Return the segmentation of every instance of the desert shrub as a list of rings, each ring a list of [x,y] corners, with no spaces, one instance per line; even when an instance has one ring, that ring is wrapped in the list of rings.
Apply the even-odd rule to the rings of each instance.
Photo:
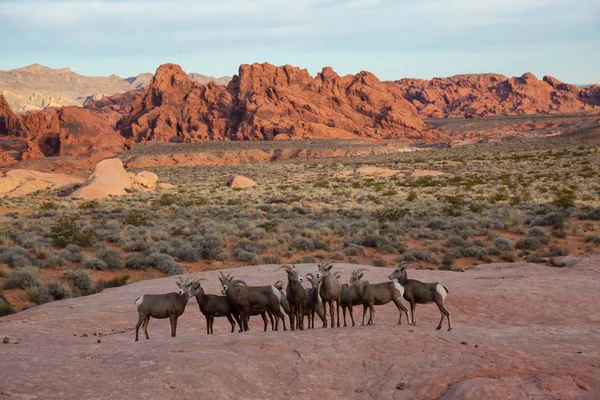
[[[281,263],[281,259],[279,256],[273,255],[267,255],[262,257],[262,262],[264,262],[266,264],[279,264]]]
[[[501,251],[498,249],[494,247],[487,249],[487,254],[490,256],[499,256],[501,255]]]
[[[158,253],[152,253],[146,259],[147,263],[156,269],[168,275],[178,275],[186,273],[186,271],[184,267],[176,263],[174,259],[170,255],[166,254]]]
[[[591,220],[600,221],[600,206],[596,207],[586,206],[580,211],[579,218],[583,220]]]
[[[542,247],[542,244],[538,238],[530,237],[525,237],[518,240],[515,245],[516,249],[523,250],[536,250]]]
[[[380,267],[383,268],[387,267],[387,263],[382,259],[376,259],[372,261],[372,265],[376,267]]]
[[[329,244],[321,239],[316,238],[312,240],[316,250],[329,250],[330,248]]]
[[[96,253],[97,258],[105,263],[108,270],[119,269],[123,267],[123,261],[121,256],[119,252],[115,250],[111,249],[102,249]]]
[[[533,237],[542,237],[546,236],[546,230],[539,226],[535,226],[535,227],[530,228],[528,232],[528,236]]]
[[[125,225],[129,225],[139,227],[145,225],[146,225],[148,219],[147,215],[144,214],[139,212],[133,212],[129,214],[123,219],[123,224]]]
[[[16,268],[6,281],[3,283],[2,288],[5,289],[12,289],[17,288],[26,289],[29,287],[37,287],[42,285],[42,283],[38,276],[39,272],[37,268],[33,267],[19,267],[21,268]]]
[[[432,263],[436,262],[431,251],[427,250],[412,250],[404,253],[401,257],[401,261],[422,261]]]
[[[147,261],[146,256],[142,253],[131,253],[126,256],[125,263],[125,268],[131,269],[142,270],[146,270],[150,266]]]
[[[98,207],[98,202],[94,200],[92,200],[90,201],[84,202],[80,204],[79,204],[78,208],[82,210],[87,210],[94,209]]]
[[[567,237],[567,233],[565,230],[561,229],[554,229],[551,231],[551,235],[556,238],[560,238],[562,239]]]
[[[96,233],[93,229],[87,228],[81,229],[77,224],[74,217],[68,216],[63,216],[58,221],[51,229],[51,237],[55,246],[64,247],[70,244],[74,244],[85,247],[91,245],[96,237]]]
[[[47,286],[43,285],[41,286],[33,286],[26,289],[26,293],[28,300],[38,305],[50,302],[54,300],[50,294]]]
[[[299,251],[313,251],[315,250],[315,246],[313,240],[308,238],[300,237],[295,237],[290,243],[290,248]]]
[[[267,232],[271,233],[277,231],[278,222],[268,221],[266,221],[256,226],[263,229]]]
[[[8,303],[0,294],[0,317],[6,316],[12,314],[14,314],[16,311],[10,303]]]
[[[250,252],[243,250],[239,250],[241,251],[234,252],[234,255],[238,260],[251,263],[254,264],[258,264],[260,260],[260,256],[256,253]]]
[[[351,257],[352,256],[358,256],[363,255],[365,254],[365,250],[363,246],[355,244],[351,244],[343,250],[343,253],[347,256]]]
[[[550,266],[559,268],[563,268],[567,266],[567,265],[566,261],[562,260],[559,260],[555,258],[550,258],[548,263],[549,263]]]
[[[221,260],[226,259],[226,255],[224,250],[224,246],[222,241],[217,235],[208,234],[201,237],[197,237],[195,240],[191,241],[192,245],[198,249],[199,253],[201,259],[210,260]]]
[[[107,265],[104,261],[97,258],[86,259],[82,264],[83,268],[88,269],[96,270],[105,271],[109,269]]]
[[[406,200],[409,202],[411,202],[417,199],[418,198],[418,194],[414,190],[408,193]]]
[[[98,282],[96,286],[96,292],[100,292],[105,289],[107,288],[118,287],[126,285],[130,277],[129,274],[125,274],[121,276],[114,277],[108,280],[103,279]]]
[[[62,266],[65,264],[65,260],[60,254],[54,253],[50,253],[45,259],[41,266],[44,268],[54,268]]]
[[[510,251],[514,250],[514,247],[508,239],[500,237],[496,237],[492,242],[493,246],[497,249],[501,251]]]
[[[61,256],[68,261],[78,263],[76,262],[81,262],[84,258],[83,253],[82,255],[80,246],[74,244],[70,244],[65,247],[65,249],[61,252]]]
[[[55,204],[52,202],[45,202],[41,204],[39,208],[41,209],[39,210],[52,210],[57,208]]]
[[[94,289],[89,274],[85,270],[80,268],[76,270],[67,270],[62,274],[62,278],[67,282],[74,288],[80,291],[84,295],[88,295],[94,293]]]
[[[556,246],[549,246],[551,247],[544,252],[543,251],[542,257],[560,257],[568,255],[568,249],[562,249]]]
[[[73,295],[69,288],[64,286],[60,282],[52,281],[45,285],[50,295],[55,300],[61,300],[69,298],[73,296]]]
[[[34,259],[27,250],[19,247],[10,247],[0,246],[0,263],[4,263],[13,268],[17,268],[21,267],[32,266],[36,264]]]
[[[465,246],[466,242],[463,238],[457,235],[453,235],[447,238],[447,246],[452,247],[460,247]]]
[[[295,262],[297,263],[317,263],[317,261],[315,257],[311,256],[304,256],[302,257]]]
[[[600,245],[600,236],[598,235],[589,235],[585,237],[585,242],[589,243],[593,245]]]
[[[362,238],[359,244],[365,247],[377,248],[379,251],[387,253],[395,253],[396,250],[390,243],[386,238],[378,236],[367,236]]]
[[[396,221],[404,217],[409,211],[406,209],[395,206],[390,206],[392,207],[387,207],[379,209],[373,212],[373,216],[378,220],[382,222],[385,221]]]
[[[564,209],[571,208],[575,206],[576,195],[573,190],[567,189],[563,189],[557,193],[553,200],[553,204]]]
[[[565,226],[565,216],[561,214],[551,213],[534,219],[530,223],[531,226],[550,226],[555,229],[563,229]]]
[[[248,239],[252,241],[256,241],[260,240],[264,237],[266,232],[264,229],[260,228],[256,228],[249,231],[247,235]]]
[[[500,256],[502,260],[507,261],[505,262],[510,262],[512,263],[517,261],[517,257],[513,251],[502,251]]]
[[[180,201],[180,200],[179,196],[173,194],[167,193],[161,195],[159,199],[156,200],[155,204],[161,206],[169,206],[174,204]]]
[[[331,258],[335,260],[344,260],[345,258],[345,254],[343,252],[337,251],[333,253],[332,252]]]

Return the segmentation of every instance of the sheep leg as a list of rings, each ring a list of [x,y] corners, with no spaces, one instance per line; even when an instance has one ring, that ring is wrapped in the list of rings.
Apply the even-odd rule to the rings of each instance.
[[[210,321],[210,334],[214,334],[214,329],[213,331],[215,317],[216,316],[212,315]]]
[[[282,314],[281,310],[278,305],[277,308],[272,311],[273,313],[276,317],[276,321],[275,330],[278,330],[279,326],[279,321],[281,318],[281,322],[282,320],[284,326],[284,330],[286,330],[285,323],[284,315]]]
[[[355,326],[355,322],[353,316],[353,307],[351,304],[348,308],[349,309],[349,313],[352,323],[353,328]]]
[[[451,331],[452,329],[450,314],[450,313],[446,308],[442,300],[440,303],[436,302],[440,311],[441,315],[441,319],[439,324],[436,330],[440,330],[441,329],[444,318],[445,317],[447,317],[448,323],[448,327],[449,325],[448,331]]]
[[[340,327],[340,307],[339,300],[336,300],[336,304],[337,318],[337,327]]]
[[[319,316],[322,322],[324,323],[323,327],[326,327],[324,316],[323,302],[319,302],[316,307],[316,312]],[[313,327],[314,329],[314,326]]]
[[[296,323],[296,309],[295,305],[290,304],[290,312],[289,316],[290,322],[290,327],[291,331],[295,331]]]
[[[298,306],[298,317],[300,325],[300,330],[303,331],[304,329],[304,312],[303,305],[301,302]]]
[[[139,314],[139,318],[137,323],[136,326],[136,334],[135,341],[138,341],[138,332],[141,325],[142,327],[143,322],[145,321],[145,317],[142,316],[142,314]]]
[[[275,324],[273,314],[270,309],[266,309],[268,317],[269,315],[269,319],[271,323],[272,332],[274,329],[275,331]]]
[[[206,321],[206,325],[207,335],[210,334],[210,318],[207,314],[205,317]]]
[[[346,318],[346,307],[344,306],[342,306],[343,318],[344,322],[343,327],[347,327]]]
[[[369,304],[370,316],[369,320],[367,324],[368,325],[373,325],[374,323],[375,315],[375,311],[374,306],[373,304]]]
[[[367,304],[363,304],[363,316],[361,325],[364,326],[365,324],[365,319],[367,308],[368,307]]]
[[[171,337],[176,337],[176,329],[177,317],[173,315],[169,315],[169,317],[171,328]]]
[[[241,313],[241,317],[243,322],[243,330],[245,331],[249,331],[248,323],[249,319],[249,310],[244,309]]]
[[[323,328],[327,328],[328,324],[327,319],[327,303],[325,302],[323,302]]]
[[[412,323],[409,322],[409,324],[411,324],[414,326],[416,326],[416,303],[414,301],[410,302],[411,312]]]
[[[333,328],[335,327],[335,314],[333,306],[334,301],[332,300],[329,301],[330,314],[331,320],[330,327]],[[339,320],[338,321],[339,323]]]
[[[231,314],[227,314],[227,318],[231,325],[231,333],[234,333],[236,323],[235,322]]]
[[[398,324],[401,325],[402,315],[403,311],[406,315],[407,320],[409,325],[410,325],[411,321],[409,317],[408,310],[404,304],[402,303],[401,299],[396,298],[393,300],[398,309],[399,313],[399,319]]]
[[[239,327],[238,333],[243,331],[243,322],[241,318],[239,313],[237,312],[233,313],[232,314]]]
[[[149,339],[149,337],[147,329],[150,318],[150,316],[146,316],[146,318],[144,322],[143,327],[146,338],[147,339]]]
[[[263,318],[264,326],[264,332],[268,331],[267,330],[268,322],[266,315],[266,311],[263,311],[261,314],[262,320]]]

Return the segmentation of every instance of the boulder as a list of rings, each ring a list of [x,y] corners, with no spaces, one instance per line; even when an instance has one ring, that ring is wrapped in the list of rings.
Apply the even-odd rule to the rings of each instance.
[[[415,177],[430,176],[438,176],[445,175],[445,173],[440,171],[430,170],[426,170],[416,169],[412,172],[411,176]]]
[[[175,185],[168,183],[158,183],[157,188],[162,190],[166,190],[175,188]]]
[[[0,178],[0,196],[19,197],[44,189],[64,189],[86,182],[83,177],[61,174],[44,173],[39,171],[20,169],[7,171],[4,176]]]
[[[251,179],[244,176],[238,175],[234,175],[236,176],[231,176],[227,181],[227,186],[234,188],[245,188],[252,187],[257,185],[257,183]]]
[[[85,184],[74,192],[71,197],[77,198],[88,199],[105,198],[111,196],[125,195],[134,187],[128,174],[125,170],[122,162],[118,159],[114,158],[101,161],[96,166],[94,173],[88,179]]]
[[[133,183],[136,188],[147,189],[152,189],[156,188],[158,177],[156,174],[148,171],[142,171],[132,177],[131,179]],[[131,177],[131,173],[128,175]]]
[[[393,176],[402,175],[401,171],[395,170],[369,166],[360,167],[355,169],[355,173],[362,176],[373,177],[389,177]]]

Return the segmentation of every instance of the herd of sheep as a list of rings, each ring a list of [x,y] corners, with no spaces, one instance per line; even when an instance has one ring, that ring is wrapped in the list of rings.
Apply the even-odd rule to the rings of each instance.
[[[273,330],[279,330],[280,320],[285,331],[287,328],[283,312],[288,315],[291,330],[304,329],[304,317],[307,316],[307,329],[314,328],[315,313],[321,320],[325,329],[327,325],[327,305],[329,309],[332,329],[335,325],[334,320],[334,302],[337,312],[337,327],[340,326],[339,310],[341,306],[343,312],[344,326],[346,326],[346,309],[355,326],[352,309],[356,305],[363,305],[363,317],[362,322],[364,326],[367,309],[369,313],[368,325],[373,324],[375,319],[375,307],[393,302],[399,310],[399,325],[405,313],[409,324],[416,325],[415,304],[435,303],[440,310],[441,318],[436,329],[441,329],[444,318],[448,320],[448,332],[452,329],[450,313],[446,308],[444,302],[449,290],[439,283],[426,283],[407,278],[406,266],[402,262],[389,276],[389,281],[378,283],[372,283],[363,279],[363,269],[353,271],[348,284],[341,284],[339,280],[341,273],[331,271],[333,264],[320,262],[316,277],[309,272],[306,276],[312,287],[306,290],[302,284],[302,278],[294,266],[282,266],[278,269],[286,271],[288,283],[284,294],[284,283],[280,280],[273,285],[263,286],[249,286],[243,281],[221,272],[220,280],[222,288],[222,295],[205,294],[201,284],[202,279],[181,279],[176,283],[180,291],[166,294],[145,294],[135,300],[139,318],[136,328],[135,340],[138,341],[139,328],[143,327],[145,337],[149,339],[147,328],[150,318],[169,318],[171,326],[171,336],[176,337],[177,320],[184,312],[189,298],[195,296],[201,312],[206,318],[207,334],[213,334],[214,317],[226,317],[230,323],[233,334],[237,322],[240,331],[249,331],[248,324],[250,316],[261,315],[266,332],[268,325],[267,315]],[[402,300],[407,300],[410,306],[410,315]]]

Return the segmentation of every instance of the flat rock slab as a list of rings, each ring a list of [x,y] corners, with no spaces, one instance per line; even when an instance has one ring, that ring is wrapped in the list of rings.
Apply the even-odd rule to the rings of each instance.
[[[266,398],[337,399],[355,398],[412,399],[596,399],[600,398],[600,314],[596,311],[599,303],[600,258],[575,260],[560,268],[524,263],[483,265],[463,273],[444,271],[409,271],[410,278],[443,283],[449,290],[447,304],[455,324],[452,332],[434,330],[440,318],[435,304],[417,306],[418,326],[396,325],[398,313],[394,305],[376,307],[376,325],[367,327],[321,328],[292,332],[263,332],[260,318],[252,317],[250,333],[230,334],[227,320],[218,317],[215,323],[215,335],[205,335],[205,322],[193,298],[178,325],[178,338],[170,338],[168,320],[151,320],[149,327],[150,340],[134,341],[134,326],[138,318],[133,302],[141,294],[174,291],[176,277],[140,282],[86,297],[51,303],[0,319],[0,337],[10,336],[10,344],[0,344],[1,366],[0,399],[262,399]],[[251,284],[270,284],[286,276],[274,266],[252,266],[227,271]],[[207,279],[204,285],[207,293],[219,293],[217,271],[195,274]],[[372,281],[385,281],[392,269],[368,267],[364,277]],[[335,264],[334,269],[343,271],[343,282],[347,281],[352,269],[365,266]],[[316,265],[299,264],[302,274],[316,271]],[[361,309],[355,306],[354,315],[358,322]]]

